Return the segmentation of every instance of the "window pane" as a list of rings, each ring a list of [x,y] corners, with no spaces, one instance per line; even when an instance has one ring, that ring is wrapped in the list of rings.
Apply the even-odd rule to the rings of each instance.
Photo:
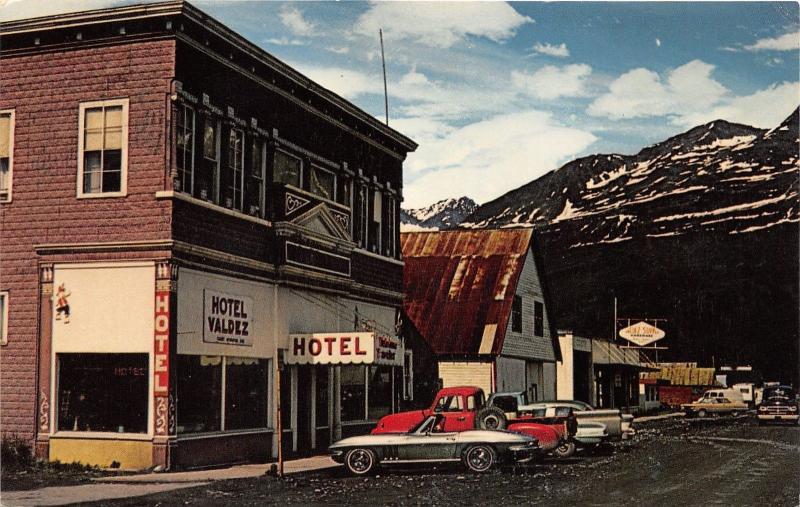
[[[9,157],[10,139],[10,114],[2,114],[0,117],[0,157]]]
[[[121,171],[116,171],[108,172],[104,171],[102,178],[102,192],[119,192],[121,189],[120,185],[121,183]]]
[[[348,179],[343,179],[339,187],[337,194],[337,202],[338,202],[347,206],[350,207],[351,193],[351,181]]]
[[[113,106],[105,108],[106,117],[105,126],[106,128],[121,127],[122,125],[122,106]]]
[[[87,129],[85,133],[84,146],[84,151],[96,151],[101,150],[103,146],[102,129]]]
[[[86,152],[84,155],[84,165],[83,169],[84,173],[83,191],[87,193],[101,192],[101,174],[100,170],[101,166],[101,152],[97,151],[92,152]]]
[[[84,126],[86,130],[102,130],[103,126],[103,119],[102,108],[91,108],[85,110],[85,121]]]
[[[334,174],[312,165],[311,170],[310,188],[312,192],[327,199],[333,200],[335,193],[335,186],[336,180]]]
[[[356,365],[345,365],[341,367],[341,417],[342,421],[353,421],[365,419],[365,383],[364,366]]]
[[[544,336],[544,312],[543,303],[539,302],[534,302],[534,336]]]
[[[0,160],[0,193],[4,194],[8,192],[9,184],[9,158],[3,156]],[[0,195],[0,197],[4,197],[6,195]]]
[[[177,429],[179,433],[187,433],[217,431],[221,430],[221,390],[222,368],[221,358],[217,356],[201,356],[177,355],[178,366],[177,403]]]
[[[369,368],[369,397],[368,420],[376,420],[391,412],[392,402],[392,367],[386,366],[374,366]]]
[[[231,430],[253,428],[264,428],[268,426],[267,411],[267,360],[251,358],[226,358],[226,417],[225,430]]]
[[[5,317],[6,309],[6,298],[5,294],[0,294],[0,342],[5,343],[6,338],[5,334],[5,326],[4,326],[6,315]]]
[[[281,151],[276,151],[274,157],[274,181],[289,184],[297,187],[301,187],[301,161],[297,158],[285,153]]]
[[[148,354],[58,354],[58,429],[62,431],[89,431],[139,433],[147,433],[148,383]]]
[[[104,148],[118,150],[122,148],[122,131],[121,127],[113,127],[105,129],[105,141]]]
[[[203,153],[206,158],[213,160],[217,160],[216,131],[216,122],[211,119],[206,119],[204,130],[204,137],[203,141],[204,149]]]

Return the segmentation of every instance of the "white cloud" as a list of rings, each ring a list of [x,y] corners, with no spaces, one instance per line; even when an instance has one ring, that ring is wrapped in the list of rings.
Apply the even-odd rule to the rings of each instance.
[[[337,47],[333,46],[325,48],[329,51],[336,54],[347,54],[350,52],[350,48],[346,46]]]
[[[307,21],[304,17],[302,12],[297,8],[286,5],[280,10],[279,15],[282,23],[296,36],[310,36],[314,35],[315,29],[315,24]]]
[[[661,41],[659,38],[655,38],[655,43],[657,47],[661,47],[662,42]]]
[[[547,43],[537,43],[533,45],[533,50],[538,53],[556,57],[567,57],[571,54],[565,43],[561,43],[560,45],[554,45]]]
[[[370,94],[383,94],[383,87],[381,78],[377,75],[373,76],[360,72],[342,68],[334,67],[313,67],[301,64],[293,63],[292,66],[300,71],[314,81],[324,87],[346,98],[351,100],[361,95]]]
[[[702,110],[708,110],[728,96],[730,91],[710,76],[715,67],[699,60],[694,60],[667,73],[664,81],[656,72],[643,68],[638,68],[621,75],[609,85],[609,92],[599,97],[589,106],[588,111],[590,115],[617,119],[656,116],[680,116]]]
[[[527,94],[540,99],[550,100],[562,97],[574,97],[583,95],[585,83],[592,70],[590,66],[583,64],[574,64],[561,67],[549,65],[543,67],[531,74],[519,71],[512,71],[511,77],[513,85]]]
[[[706,111],[685,114],[679,118],[677,122],[686,126],[694,126],[718,119],[764,128],[773,128],[785,119],[797,106],[800,101],[800,82],[784,82],[779,84],[775,84],[750,95],[735,97],[726,103]]]
[[[406,207],[420,207],[441,199],[458,195],[467,195],[479,202],[485,202],[534,179],[580,153],[595,141],[596,137],[589,132],[562,126],[555,121],[550,113],[531,110],[500,115],[458,128],[435,120],[417,118],[398,120],[391,124],[421,143],[418,151],[410,154],[404,166]]]
[[[266,39],[265,42],[273,45],[284,46],[297,46],[306,45],[306,42],[296,39],[290,39],[286,37],[282,37],[278,38],[274,38]]]
[[[790,32],[775,38],[766,38],[757,40],[754,44],[744,46],[744,49],[750,51],[762,51],[766,50],[783,51],[797,51],[800,47],[800,32]]]
[[[382,28],[386,38],[407,39],[431,46],[447,48],[470,36],[484,37],[499,42],[513,37],[518,27],[534,21],[530,18],[522,15],[505,2],[467,2],[458,4],[447,2],[438,3],[432,2],[375,2],[370,5],[369,10],[362,14],[356,22],[354,31],[367,37],[377,37],[378,30]]]

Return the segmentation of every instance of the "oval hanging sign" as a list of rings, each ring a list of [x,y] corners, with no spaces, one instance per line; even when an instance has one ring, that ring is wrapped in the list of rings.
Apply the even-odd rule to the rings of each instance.
[[[619,336],[639,346],[645,346],[655,342],[665,337],[665,332],[662,330],[644,321],[639,322],[624,328],[619,331]]]

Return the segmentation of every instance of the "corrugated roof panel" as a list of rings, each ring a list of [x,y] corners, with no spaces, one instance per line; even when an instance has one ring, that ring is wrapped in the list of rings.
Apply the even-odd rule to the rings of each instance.
[[[531,240],[531,229],[509,230],[492,230],[401,233],[401,243],[405,265],[404,274],[405,307],[406,313],[437,354],[474,354],[487,353],[489,343],[492,354],[498,354],[502,348],[503,335],[507,325],[514,293]]]

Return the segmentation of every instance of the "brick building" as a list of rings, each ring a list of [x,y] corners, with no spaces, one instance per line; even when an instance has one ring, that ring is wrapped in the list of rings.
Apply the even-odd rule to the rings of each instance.
[[[329,440],[365,430],[366,424],[395,407],[402,395],[404,349],[395,331],[403,296],[398,226],[403,160],[417,144],[253,45],[190,4],[172,1],[1,23],[0,88],[0,298],[2,313],[0,408],[3,431],[31,438],[40,457],[105,465],[116,461],[124,468],[192,466],[274,457],[280,427],[284,450],[300,452],[324,446]]]

